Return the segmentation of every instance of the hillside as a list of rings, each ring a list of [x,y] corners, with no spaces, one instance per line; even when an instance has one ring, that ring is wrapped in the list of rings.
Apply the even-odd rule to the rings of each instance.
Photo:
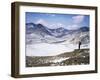
[[[79,50],[77,49],[71,52],[68,52],[64,53],[54,56],[26,56],[26,67],[32,67],[47,66],[61,66],[76,65],[84,65],[89,64],[89,49],[81,49]]]

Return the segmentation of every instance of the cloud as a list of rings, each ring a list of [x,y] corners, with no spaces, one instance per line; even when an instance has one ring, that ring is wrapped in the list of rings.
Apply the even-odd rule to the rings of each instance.
[[[61,23],[57,23],[49,25],[49,28],[56,29],[57,28],[61,28],[61,27],[65,28],[65,25]]]
[[[57,15],[53,14],[50,16],[54,17]]]
[[[80,15],[76,16],[73,16],[72,19],[72,24],[68,25],[67,28],[67,29],[71,30],[75,30],[79,28],[80,28],[80,23],[82,23],[85,17],[86,16]]]
[[[49,24],[45,21],[46,20],[41,19],[38,19],[36,22],[36,24],[42,24],[46,26]]]
[[[69,30],[75,30],[79,28],[79,25],[75,24],[71,24],[73,25],[68,25],[67,28]]]
[[[72,17],[73,23],[78,24],[82,22],[84,20],[85,16],[81,15],[76,16]]]
[[[37,24],[41,24],[49,28],[53,29],[63,27],[64,27],[66,26],[60,23],[50,23],[46,21],[43,19],[39,19],[34,23]]]

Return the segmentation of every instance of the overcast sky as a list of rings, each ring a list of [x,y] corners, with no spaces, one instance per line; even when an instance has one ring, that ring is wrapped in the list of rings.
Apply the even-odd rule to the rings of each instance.
[[[26,23],[31,23],[31,22],[36,24],[40,24],[39,23],[44,25],[45,26],[49,28],[53,28],[51,29],[62,27],[67,29],[71,29],[69,30],[74,29],[75,29],[86,26],[89,27],[89,20],[90,16],[88,15],[86,15],[82,14],[84,15],[80,14],[82,15],[78,14],[77,15],[75,14],[61,14],[47,13],[38,13],[30,12],[26,12],[25,17],[26,15]]]

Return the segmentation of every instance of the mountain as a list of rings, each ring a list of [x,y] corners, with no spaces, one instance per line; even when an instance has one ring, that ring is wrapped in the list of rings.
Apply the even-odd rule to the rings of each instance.
[[[79,28],[80,31],[85,32],[89,31],[89,27],[83,27]]]
[[[46,27],[41,24],[28,23],[26,25],[26,34],[39,33],[43,33],[46,32],[44,33],[50,35],[48,31],[47,29],[46,31]]]
[[[62,27],[54,29],[51,29],[41,24],[27,23],[26,26],[26,43],[30,44],[34,43],[32,44],[44,42],[47,43],[61,43],[65,44],[69,43],[76,44],[80,41],[84,44],[90,43],[89,42],[89,27],[83,26],[85,27],[80,27],[79,29],[75,30],[68,30]]]
[[[61,28],[54,29],[50,29],[41,24],[27,23],[26,26],[26,34],[36,33],[38,33],[36,34],[41,33],[40,35],[43,35],[44,33],[51,36],[57,37],[61,37],[65,35],[68,30],[61,27]]]
[[[26,23],[26,34],[30,34],[34,32],[32,31],[36,28],[36,24],[32,23]]]
[[[68,32],[68,30],[61,27],[60,28],[54,29],[48,29],[49,31],[52,35],[53,36],[57,37],[58,38],[63,36],[67,34]]]

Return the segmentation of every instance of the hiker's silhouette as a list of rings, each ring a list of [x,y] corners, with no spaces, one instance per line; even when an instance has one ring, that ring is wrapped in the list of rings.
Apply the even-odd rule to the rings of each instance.
[[[81,44],[81,40],[80,42],[79,40],[78,49],[80,49]]]

